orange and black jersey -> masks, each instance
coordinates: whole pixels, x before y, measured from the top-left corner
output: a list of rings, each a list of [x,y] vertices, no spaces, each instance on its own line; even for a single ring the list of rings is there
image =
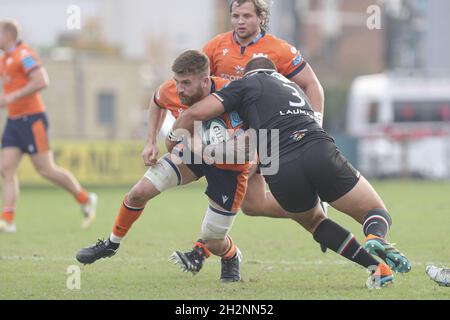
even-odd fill
[[[249,60],[256,56],[265,56],[271,59],[277,67],[279,73],[283,74],[286,78],[291,78],[300,72],[306,66],[306,62],[299,51],[292,45],[285,41],[263,31],[247,46],[243,47],[236,41],[234,31],[224,33],[220,34],[211,40],[204,46],[203,51],[210,59],[211,71],[212,75],[221,77],[233,81],[242,78],[245,66]]]
[[[153,98],[155,103],[161,108],[169,110],[175,118],[178,118],[181,112],[189,107],[189,106],[182,104],[177,92],[175,79],[171,79],[164,82],[157,90]],[[228,80],[217,77],[211,77],[211,93],[221,89],[230,82]]]
[[[183,111],[190,106],[183,105],[177,93],[175,80],[171,79],[163,83],[156,92],[153,99],[156,104],[161,108],[169,110],[176,119]],[[238,112],[229,112],[221,115],[220,117],[226,124],[231,133],[240,129],[243,128],[243,122],[239,117]],[[213,164],[218,168],[226,170],[241,171],[249,169],[251,165],[248,163],[243,164]],[[212,93],[225,87],[229,82],[228,80],[217,77],[211,77],[211,88],[210,92]]]
[[[30,73],[41,67],[41,62],[39,57],[34,50],[24,43],[19,42],[11,51],[7,52],[2,56],[0,56],[0,78],[2,78],[4,94],[7,94],[22,88],[27,85],[30,80],[29,77]],[[36,92],[13,102],[8,105],[8,116],[11,118],[17,118],[23,116],[44,112],[45,108],[39,93]]]

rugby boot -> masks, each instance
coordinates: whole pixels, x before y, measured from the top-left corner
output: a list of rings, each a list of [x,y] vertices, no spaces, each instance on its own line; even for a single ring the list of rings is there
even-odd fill
[[[221,261],[221,276],[220,281],[224,283],[231,282],[237,282],[241,280],[240,271],[240,266],[242,262],[243,258],[243,256],[239,249],[236,246],[236,253],[234,257],[228,260],[226,260],[222,258]]]
[[[364,246],[365,250],[371,254],[376,255],[388,264],[391,269],[395,272],[406,273],[411,270],[411,265],[408,259],[397,249],[391,244],[382,238],[371,234],[369,234],[366,238]]]
[[[169,258],[169,262],[170,261],[179,266],[183,272],[191,272],[194,276],[200,271],[203,265],[204,260],[208,257],[206,252],[204,248],[200,246],[194,246],[193,250],[186,252],[174,251]]]
[[[86,248],[83,248],[77,253],[76,258],[80,263],[87,264],[91,264],[100,259],[114,256],[117,252],[120,244],[112,243],[109,239],[105,240],[99,239],[96,244]]]
[[[450,269],[441,268],[433,266],[427,266],[426,271],[427,274],[430,278],[441,286],[443,286],[450,287]]]

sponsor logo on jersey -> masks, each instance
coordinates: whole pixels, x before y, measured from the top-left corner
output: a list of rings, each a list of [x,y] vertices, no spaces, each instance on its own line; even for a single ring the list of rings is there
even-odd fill
[[[302,58],[301,54],[298,54],[293,60],[293,65],[296,66],[301,62]]]
[[[244,73],[245,68],[239,65],[237,66],[235,66],[235,70],[236,74],[240,75]]]
[[[238,80],[242,78],[242,76],[240,76],[232,75],[223,73],[219,76],[222,78],[227,80],[232,81]]]
[[[29,69],[37,65],[36,61],[35,60],[32,56],[28,56],[22,59],[22,63],[25,69]]]
[[[241,125],[243,122],[239,116],[237,112],[234,111],[229,113],[230,117],[230,120],[232,128],[234,128]]]
[[[227,55],[229,51],[229,50],[230,49],[226,48],[224,49],[223,50],[223,56]]]
[[[268,58],[268,55],[264,53],[254,53],[253,56],[253,58],[262,57]]]
[[[290,137],[291,140],[295,142],[297,142],[299,141],[306,135],[307,129],[303,129],[293,132],[293,133]]]
[[[299,108],[295,108],[297,109],[291,109],[284,111],[281,110],[280,113],[281,116],[294,115],[304,115],[310,117],[313,121],[314,119],[314,115],[310,114],[311,113],[307,111]]]
[[[295,47],[291,47],[291,52],[292,54],[296,54],[297,53],[297,49]]]

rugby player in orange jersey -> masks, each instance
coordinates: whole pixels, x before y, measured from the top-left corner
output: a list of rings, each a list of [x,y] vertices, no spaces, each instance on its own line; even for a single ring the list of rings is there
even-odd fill
[[[324,108],[324,94],[322,86],[310,65],[304,60],[299,50],[287,42],[267,33],[270,13],[268,5],[262,0],[233,0],[230,5],[232,31],[220,34],[208,42],[203,49],[210,60],[212,75],[218,76],[232,80],[240,79],[243,75],[244,66],[254,57],[260,55],[270,58],[275,64],[279,72],[302,88],[309,100],[317,118],[322,123]],[[289,218],[270,192],[266,192],[264,180],[256,165],[251,168],[247,192],[241,207],[244,214],[251,216],[263,216],[275,218]],[[327,202],[320,202],[326,215],[328,206]],[[326,247],[321,245],[322,252],[326,252]]]
[[[246,191],[250,163],[209,165],[203,162],[198,163],[182,163],[181,153],[192,154],[186,147],[180,147],[179,154],[167,154],[158,159],[158,149],[156,140],[168,109],[176,119],[184,109],[221,88],[230,81],[210,76],[209,61],[207,55],[195,50],[190,50],[183,53],[175,59],[172,68],[174,78],[163,83],[157,91],[150,105],[148,139],[142,154],[144,164],[150,167],[141,180],[127,194],[121,207],[109,238],[98,242],[94,245],[80,250],[76,256],[78,261],[85,264],[90,264],[101,258],[111,257],[117,252],[120,243],[134,223],[139,217],[148,201],[170,188],[190,183],[204,176],[208,183],[206,194],[210,200],[201,228],[201,239],[195,243],[193,250],[187,253],[175,251],[171,257],[183,270],[195,274],[201,269],[203,262],[211,253],[221,257],[222,270],[220,278],[222,282],[234,282],[240,280],[240,269],[241,253],[228,234]],[[221,116],[229,129],[236,130],[242,127],[242,121],[234,114],[225,114]]]
[[[268,5],[262,0],[235,0],[230,3],[231,25],[233,30],[216,36],[205,45],[203,50],[210,60],[211,68],[211,74],[232,80],[240,79],[243,75],[244,67],[249,60],[256,56],[266,56],[274,62],[279,72],[292,81],[299,85],[307,95],[318,118],[322,119],[324,108],[324,96],[323,89],[311,66],[304,60],[299,50],[285,41],[267,33],[268,22],[270,13]],[[265,192],[265,185],[263,177],[257,171],[256,164],[250,171],[249,188],[241,207],[243,213],[252,216],[264,216],[276,218],[289,218],[270,192]],[[322,207],[326,213],[327,204],[322,202]],[[327,249],[323,247],[323,252]]]
[[[0,58],[0,78],[3,85],[3,95],[0,95],[0,108],[8,108],[8,117],[2,138],[0,156],[0,169],[3,180],[3,208],[0,223],[0,232],[16,232],[16,227],[14,221],[16,203],[19,193],[19,185],[16,173],[17,168],[24,153],[29,154],[34,167],[40,175],[71,193],[81,206],[84,217],[81,227],[86,228],[91,224],[95,216],[97,197],[94,193],[89,193],[84,189],[70,172],[55,165],[52,152],[49,147],[47,132],[48,124],[44,105],[38,92],[49,86],[47,74],[37,54],[28,46],[20,41],[18,23],[12,20],[0,20],[0,48],[4,53]]]

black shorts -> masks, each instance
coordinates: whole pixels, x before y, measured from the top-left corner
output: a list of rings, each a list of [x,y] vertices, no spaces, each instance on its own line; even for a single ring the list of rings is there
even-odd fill
[[[48,121],[45,113],[37,113],[39,114],[34,114],[12,119],[8,118],[3,134],[1,144],[2,148],[12,147],[19,148],[23,153],[34,154],[49,151],[49,146],[47,133],[48,127]]]
[[[177,146],[176,149],[175,154],[181,158],[182,158],[184,153],[188,152],[190,159],[190,163],[186,163],[187,166],[198,178],[205,177],[207,181],[207,187],[205,193],[209,198],[224,209],[233,213],[237,213],[242,203],[247,189],[249,172],[248,169],[242,171],[228,170],[219,168],[214,165],[207,164],[197,155],[195,155],[183,146]]]
[[[235,213],[239,210],[245,195],[247,189],[248,175],[248,171],[236,171],[220,169],[213,165],[204,164],[186,164],[189,168],[198,178],[205,177],[207,181],[207,187],[205,193],[209,198],[226,210]]]
[[[312,209],[317,203],[319,198],[323,201],[332,202],[340,198],[352,189],[358,182],[360,174],[339,151],[333,142],[326,140],[316,140],[302,147],[301,152],[296,159],[283,163],[281,158],[278,174],[272,175],[267,175],[265,178],[273,195],[286,211],[295,213],[302,212]]]

